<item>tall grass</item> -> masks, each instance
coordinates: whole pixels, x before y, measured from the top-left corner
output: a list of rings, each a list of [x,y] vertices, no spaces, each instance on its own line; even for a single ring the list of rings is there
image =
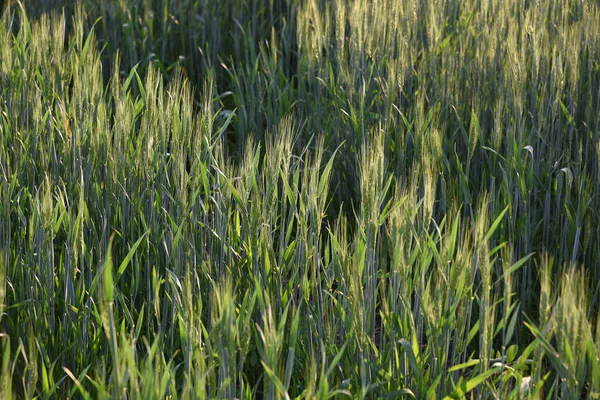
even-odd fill
[[[2,398],[483,398],[592,398],[600,396],[600,226],[600,157],[600,8],[592,1],[324,1],[144,1],[140,0],[59,2],[37,1],[5,4],[0,23],[0,386]]]

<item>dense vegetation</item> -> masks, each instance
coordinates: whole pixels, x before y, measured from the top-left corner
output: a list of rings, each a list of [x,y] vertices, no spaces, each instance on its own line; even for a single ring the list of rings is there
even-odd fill
[[[594,0],[363,0],[70,0],[5,1],[0,24],[0,392],[2,398],[383,398],[598,398],[600,394],[600,5]]]

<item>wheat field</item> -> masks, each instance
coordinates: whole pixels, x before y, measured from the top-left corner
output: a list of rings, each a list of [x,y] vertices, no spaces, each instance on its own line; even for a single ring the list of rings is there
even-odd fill
[[[594,0],[21,0],[3,1],[0,20],[0,398],[5,399],[289,399],[293,398],[418,399],[600,399],[600,3]]]

